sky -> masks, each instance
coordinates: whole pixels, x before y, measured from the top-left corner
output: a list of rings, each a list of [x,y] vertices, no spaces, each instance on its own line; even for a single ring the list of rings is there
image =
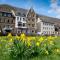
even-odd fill
[[[18,7],[26,9],[28,9],[32,7],[33,7],[34,11],[39,14],[42,15],[53,17],[58,18],[60,18],[60,0],[0,0],[0,4],[7,4]]]

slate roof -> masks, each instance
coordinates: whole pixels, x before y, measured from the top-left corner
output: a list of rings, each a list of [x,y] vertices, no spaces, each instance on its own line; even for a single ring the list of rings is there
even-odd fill
[[[52,23],[56,25],[60,26],[60,19],[51,17],[46,16],[37,14],[37,15],[42,21]]]
[[[26,14],[28,10],[26,9],[16,7],[9,5],[5,4],[1,4],[0,6],[3,7],[9,8],[11,13],[11,10],[14,10],[15,11],[15,15],[18,16],[26,16]]]

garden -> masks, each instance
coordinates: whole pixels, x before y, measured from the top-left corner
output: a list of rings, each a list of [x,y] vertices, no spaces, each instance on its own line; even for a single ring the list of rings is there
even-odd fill
[[[0,60],[60,60],[60,37],[58,36],[26,36],[24,33],[19,36],[12,36],[10,32],[8,35],[9,36],[0,36]]]

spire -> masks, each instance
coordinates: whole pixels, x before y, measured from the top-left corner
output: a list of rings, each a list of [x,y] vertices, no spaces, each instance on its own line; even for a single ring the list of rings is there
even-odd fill
[[[32,13],[34,11],[33,7],[31,7],[30,10]]]

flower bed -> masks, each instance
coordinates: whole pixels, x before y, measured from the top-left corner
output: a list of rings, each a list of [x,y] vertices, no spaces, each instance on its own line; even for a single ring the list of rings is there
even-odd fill
[[[18,60],[16,59],[21,60],[26,60],[24,59],[28,60],[31,59],[29,60],[35,59],[33,60],[37,60],[38,56],[40,56],[39,59],[40,60],[40,59],[43,60],[41,58],[43,57],[41,56],[45,57],[46,56],[47,57],[52,55],[55,56],[60,56],[60,37],[54,36],[47,36],[49,37],[43,36],[27,36],[24,34],[19,35],[21,36],[12,36],[10,33],[8,36],[4,36],[0,37],[0,60]],[[36,59],[36,57],[37,57],[37,58]],[[48,60],[48,59],[47,58],[47,60]],[[44,60],[44,58],[43,59]]]

